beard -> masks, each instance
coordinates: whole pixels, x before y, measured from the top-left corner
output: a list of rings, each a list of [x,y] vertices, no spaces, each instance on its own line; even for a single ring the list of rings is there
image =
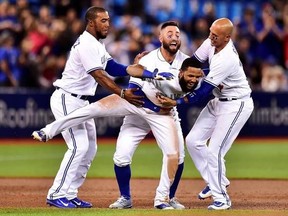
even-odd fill
[[[176,48],[175,49],[171,49],[170,46],[171,45],[165,42],[163,42],[163,45],[162,45],[164,49],[168,51],[168,52],[172,54],[176,54],[179,49],[180,49],[181,43],[177,44]]]
[[[196,87],[198,84],[198,82],[194,83],[193,87],[191,89],[187,87],[187,85],[186,81],[185,81],[183,76],[179,78],[179,83],[181,88],[183,92],[187,93],[193,91]]]
[[[101,31],[97,31],[96,34],[98,39],[105,39],[107,36],[107,34],[103,34]]]

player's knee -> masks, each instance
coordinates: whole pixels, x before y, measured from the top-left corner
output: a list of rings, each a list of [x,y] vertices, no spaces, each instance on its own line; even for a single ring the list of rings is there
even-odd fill
[[[218,152],[214,152],[209,149],[208,148],[207,155],[207,159],[208,163],[212,163],[211,164],[215,163],[219,160],[219,156]]]
[[[87,155],[87,154],[89,147],[88,145],[78,145],[77,148],[73,149],[75,150],[77,151],[75,151],[78,156],[83,155],[83,156]]]
[[[192,145],[191,139],[187,136],[185,139],[185,142],[187,147],[191,147]]]
[[[179,154],[177,153],[175,154],[173,154],[167,155],[168,159],[168,163],[175,164],[179,165],[178,164],[179,158]]]
[[[184,155],[180,155],[179,157],[178,164],[182,164],[184,161],[185,156]]]
[[[131,164],[131,159],[128,157],[120,157],[114,156],[113,159],[115,165],[121,167],[123,167]]]
[[[89,148],[87,152],[85,157],[88,159],[92,160],[93,161],[96,155],[97,151],[97,147],[96,144],[94,148],[94,146]]]
[[[206,142],[196,141],[192,139],[190,139],[187,137],[186,136],[185,143],[186,143],[186,147],[190,150],[198,150],[204,146],[205,144],[206,146]]]
[[[185,154],[184,145],[183,143],[183,148],[180,148],[179,151],[179,159],[178,164],[182,164],[184,162]]]

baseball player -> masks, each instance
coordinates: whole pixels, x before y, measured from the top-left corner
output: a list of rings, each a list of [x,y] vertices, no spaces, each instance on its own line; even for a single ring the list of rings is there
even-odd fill
[[[203,75],[203,71],[199,68],[195,68],[195,62],[200,63],[188,57],[183,63],[180,70],[171,69],[171,73],[175,74],[175,79],[167,80],[140,80],[130,82],[129,87],[134,88],[135,84],[140,88],[135,93],[144,97],[142,100],[144,101],[143,107],[137,107],[115,94],[106,97],[98,101],[78,109],[68,115],[62,117],[49,124],[44,128],[34,133],[34,138],[43,141],[47,141],[66,129],[70,130],[70,128],[95,117],[116,116],[125,116],[129,115],[138,116],[137,121],[142,118],[141,122],[147,123],[148,132],[151,129],[163,154],[163,162],[161,178],[165,180],[161,185],[161,194],[158,195],[158,202],[164,204],[169,201],[169,196],[170,186],[173,182],[175,174],[177,170],[179,161],[179,140],[183,139],[179,122],[174,116],[175,113],[169,109],[163,109],[157,99],[157,94],[164,94],[173,98],[177,98],[194,89],[197,85],[199,80]],[[130,148],[131,156],[136,148]],[[169,204],[165,209],[173,209]],[[41,133],[44,136],[36,136]],[[184,148],[182,143],[181,152]]]
[[[157,78],[171,74],[165,72],[158,76],[159,73],[147,71],[140,65],[135,65],[125,66],[115,62],[106,50],[102,40],[108,35],[110,17],[108,13],[104,8],[94,7],[90,7],[85,14],[86,25],[86,29],[77,40],[72,47],[61,78],[53,82],[56,89],[52,95],[50,101],[51,109],[56,119],[66,115],[79,108],[87,106],[89,103],[87,97],[95,94],[98,83],[112,92],[126,99],[125,101],[138,105],[142,104],[141,97],[133,94],[136,89],[130,89],[126,90],[122,89],[118,86],[106,75],[105,70],[112,76],[124,76],[129,75]],[[47,196],[47,204],[60,208],[88,208],[93,207],[91,203],[81,200],[77,197],[78,189],[83,183],[91,163],[95,156],[97,150],[96,139],[96,131],[95,124],[93,119],[89,119],[76,127],[72,127],[62,133],[68,148],[65,154],[52,186],[49,190]],[[36,131],[32,135],[39,138],[46,135]]]
[[[140,143],[151,130],[148,123],[142,118],[140,118],[136,115],[129,115],[124,118],[116,144],[116,151],[114,154],[114,169],[120,193],[120,197],[108,207],[115,209],[131,208],[132,206],[130,188],[131,170],[130,165],[135,151]],[[174,68],[179,69],[182,63],[188,56],[180,51],[179,49],[181,45],[180,32],[177,22],[171,21],[167,21],[161,25],[160,29],[159,40],[161,43],[161,47],[151,52],[140,59],[139,63],[148,69],[153,71],[157,68],[163,70],[169,70]],[[162,170],[159,184],[157,188],[154,203],[154,207],[161,209],[184,209],[185,207],[174,197],[183,172],[185,151],[184,150],[184,140],[176,107],[175,106],[173,113],[178,130],[179,148],[179,153],[180,153],[176,175],[172,185],[171,185],[168,199],[162,195],[167,193],[162,190],[168,187],[164,186],[168,182]],[[172,99],[176,93],[171,87],[171,84],[180,85],[176,82],[172,81],[172,82],[157,82],[161,87],[152,85],[151,88],[166,88],[170,89]],[[137,87],[142,85],[138,78],[130,78],[130,83],[133,83]]]
[[[210,35],[196,51],[193,58],[196,58],[199,62],[203,62],[209,59],[210,71],[201,84],[200,88],[182,98],[176,100],[172,100],[161,96],[159,100],[162,104],[168,106],[182,104],[193,104],[209,94],[213,91],[215,98],[208,102],[208,103],[201,112],[191,130],[185,139],[188,151],[196,167],[207,184],[207,187],[199,193],[199,198],[205,198],[212,196],[214,202],[208,206],[208,210],[223,210],[231,208],[231,201],[227,192],[227,187],[230,183],[226,175],[225,161],[224,157],[254,109],[253,101],[250,95],[252,90],[249,85],[239,57],[231,39],[233,28],[232,22],[226,18],[220,18],[213,22],[210,28]],[[209,139],[209,145],[206,144]]]

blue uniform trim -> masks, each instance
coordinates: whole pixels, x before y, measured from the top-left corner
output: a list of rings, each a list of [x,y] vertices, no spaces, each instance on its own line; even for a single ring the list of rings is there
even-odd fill
[[[176,191],[178,187],[179,183],[181,179],[184,167],[184,162],[180,164],[178,164],[178,166],[175,176],[174,180],[170,188],[169,198],[171,199],[171,198],[175,197]]]
[[[202,83],[200,88],[194,91],[189,93],[183,97],[176,100],[177,104],[182,104],[186,103],[185,99],[183,98],[187,98],[189,104],[190,103],[195,103],[208,97],[212,91],[216,86],[211,84],[211,83],[204,79]]]
[[[143,107],[146,108],[147,108],[155,112],[159,112],[161,109],[161,107],[156,105],[151,101],[150,101],[142,90],[140,86],[135,83],[129,82],[128,88],[138,88],[140,89],[134,92],[135,95],[143,96],[145,97],[140,100],[144,101]]]
[[[210,69],[208,68],[201,68],[205,75],[206,77],[210,71]]]
[[[204,63],[206,61],[201,59],[194,53],[191,57],[192,58],[194,58],[200,62],[200,63]]]
[[[115,77],[120,76],[125,76],[129,75],[126,70],[128,66],[123,65],[116,62],[112,59],[110,59],[107,63],[105,70],[108,74]]]
[[[120,192],[121,196],[126,197],[124,198],[129,199],[131,198],[130,189],[131,170],[130,165],[128,165],[123,167],[117,166],[115,163],[114,165],[114,170],[116,177]]]
[[[67,164],[66,165],[65,169],[62,176],[60,185],[58,187],[55,191],[55,192],[49,195],[52,200],[54,194],[59,192],[61,188],[62,188],[67,176],[67,173],[76,154],[77,147],[75,138],[73,133],[72,128],[69,128],[68,130],[71,136],[71,140],[73,141],[73,149],[72,154]],[[65,94],[62,94],[61,96],[62,100],[63,114],[66,116],[68,114],[65,101]]]

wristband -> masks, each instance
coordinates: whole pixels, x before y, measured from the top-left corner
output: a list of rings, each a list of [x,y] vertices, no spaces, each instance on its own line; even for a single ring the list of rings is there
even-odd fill
[[[154,74],[150,71],[145,69],[143,71],[142,77],[145,78],[154,78]]]
[[[177,99],[176,102],[177,105],[186,103],[184,97]]]
[[[124,99],[125,97],[125,93],[126,89],[122,89],[121,88],[120,97]]]

